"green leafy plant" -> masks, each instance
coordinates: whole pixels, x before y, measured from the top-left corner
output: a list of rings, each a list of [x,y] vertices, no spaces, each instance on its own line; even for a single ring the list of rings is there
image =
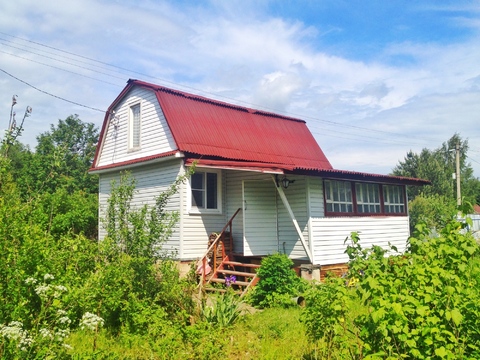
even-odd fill
[[[299,295],[304,291],[305,285],[303,281],[298,277],[293,269],[293,261],[284,254],[273,254],[262,259],[261,266],[256,273],[260,279],[250,296],[249,301],[255,306],[262,308],[281,306],[287,307],[295,305],[291,298]]]
[[[409,240],[409,252],[399,256],[381,256],[374,252],[363,261],[361,270],[357,267],[351,276],[358,276],[358,270],[363,272],[356,290],[359,298],[369,309],[369,313],[358,317],[356,323],[361,329],[361,337],[364,342],[364,355],[383,354],[388,357],[406,357],[419,359],[430,358],[443,358],[478,357],[480,341],[477,331],[470,331],[479,324],[479,314],[471,311],[479,297],[476,275],[472,266],[479,252],[478,247],[471,235],[462,231],[464,225],[454,220],[446,224],[438,236],[431,237],[426,226],[418,225],[416,235]]]
[[[211,305],[202,304],[202,317],[207,323],[221,327],[227,327],[233,325],[240,317],[242,310],[241,306],[243,302],[233,291],[229,290],[222,294],[209,299],[214,303]]]
[[[306,306],[301,316],[301,321],[305,324],[306,332],[310,339],[314,340],[316,346],[319,344],[316,355],[322,358],[333,358],[335,354],[348,354],[349,358],[353,359],[358,358],[362,351],[362,343],[359,337],[359,333],[358,328],[354,326],[353,320],[358,313],[355,311],[356,299],[353,289],[346,285],[345,279],[332,276],[326,278],[324,283],[318,284],[310,288],[305,294]]]
[[[26,359],[62,357],[71,347],[65,341],[69,334],[71,321],[65,308],[64,299],[68,291],[65,286],[54,284],[54,276],[46,273],[41,281],[29,276],[24,282],[31,292],[30,297],[24,299],[23,305],[31,317],[27,321],[17,320],[4,324],[0,324],[0,357],[5,358],[22,358]]]

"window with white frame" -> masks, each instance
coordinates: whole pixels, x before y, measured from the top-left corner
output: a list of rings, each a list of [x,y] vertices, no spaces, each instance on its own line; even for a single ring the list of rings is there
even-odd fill
[[[405,213],[405,209],[404,192],[402,187],[393,185],[383,185],[383,195],[384,201],[385,213]]]
[[[129,149],[139,149],[141,144],[140,142],[141,138],[141,111],[140,104],[136,104],[130,107],[129,122]]]
[[[381,205],[379,189],[379,184],[363,183],[355,183],[355,189],[357,212],[360,213],[381,213]]]
[[[352,189],[351,182],[345,181],[341,181],[325,180],[324,184],[325,188],[325,195],[326,209],[328,212],[341,213],[353,213],[353,202]]]
[[[217,212],[221,211],[220,180],[220,172],[215,172],[197,171],[190,177],[191,193],[191,208],[202,212],[207,211]]]

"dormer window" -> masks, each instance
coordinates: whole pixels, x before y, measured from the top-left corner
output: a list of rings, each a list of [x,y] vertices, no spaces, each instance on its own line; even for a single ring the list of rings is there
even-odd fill
[[[140,104],[136,104],[130,107],[129,122],[129,150],[136,150],[140,148],[141,142],[140,144],[141,124],[141,109]]]

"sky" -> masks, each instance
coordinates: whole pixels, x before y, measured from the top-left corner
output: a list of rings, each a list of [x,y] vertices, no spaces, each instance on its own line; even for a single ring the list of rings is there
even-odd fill
[[[302,1],[234,0],[79,0],[59,1],[18,0],[0,2],[0,131],[8,128],[13,94],[17,95],[16,120],[21,120],[28,105],[34,110],[25,122],[25,129],[20,140],[34,149],[37,136],[70,115],[77,113],[81,120],[101,127],[105,111],[130,79],[137,79],[239,105],[283,114],[304,120],[335,169],[387,174],[411,151],[419,152],[424,148],[435,150],[456,133],[469,142],[468,159],[476,177],[480,177],[480,0],[424,0],[420,1],[380,0],[306,0]]]

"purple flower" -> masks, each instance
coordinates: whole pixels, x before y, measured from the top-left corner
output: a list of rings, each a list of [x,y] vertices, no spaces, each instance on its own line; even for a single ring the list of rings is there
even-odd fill
[[[225,277],[225,283],[226,287],[229,287],[236,282],[236,276],[234,275],[229,276]]]

